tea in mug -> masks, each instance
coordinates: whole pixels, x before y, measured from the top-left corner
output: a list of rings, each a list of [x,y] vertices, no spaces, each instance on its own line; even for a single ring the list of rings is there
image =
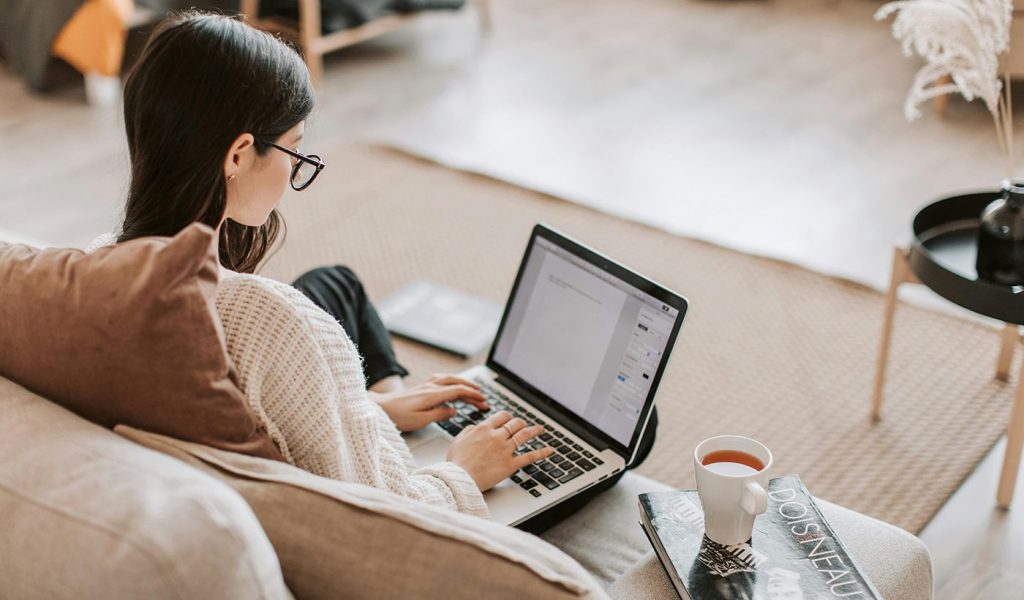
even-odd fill
[[[754,474],[764,469],[764,464],[756,457],[747,453],[735,450],[721,450],[710,452],[701,459],[701,463],[713,472],[724,475],[733,476],[744,476]]]

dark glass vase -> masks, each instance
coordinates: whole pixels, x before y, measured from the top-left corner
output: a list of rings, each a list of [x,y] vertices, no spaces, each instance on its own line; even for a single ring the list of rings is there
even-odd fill
[[[1003,180],[1002,196],[991,203],[983,210],[979,229],[978,252],[976,265],[979,278],[1003,285],[1024,285],[1024,179]]]

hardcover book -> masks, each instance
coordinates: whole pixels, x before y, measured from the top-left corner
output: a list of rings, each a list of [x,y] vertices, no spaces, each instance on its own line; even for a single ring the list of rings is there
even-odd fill
[[[753,600],[819,600],[845,598],[881,600],[881,596],[859,568],[822,514],[798,476],[790,475],[770,480],[768,489],[769,499],[767,511],[755,519],[752,537],[749,542],[732,546],[719,545],[704,536],[703,510],[696,490],[647,493],[639,496],[640,522],[680,597],[686,600],[736,599]]]

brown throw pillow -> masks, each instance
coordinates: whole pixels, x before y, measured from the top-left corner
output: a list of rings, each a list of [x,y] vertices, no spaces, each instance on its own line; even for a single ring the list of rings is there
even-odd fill
[[[141,238],[87,253],[74,249],[35,249],[28,246],[0,243],[0,374],[96,423],[111,428],[120,423],[235,452],[284,460],[262,425],[257,421],[237,383],[214,302],[219,275],[214,230],[197,222],[172,238]]]

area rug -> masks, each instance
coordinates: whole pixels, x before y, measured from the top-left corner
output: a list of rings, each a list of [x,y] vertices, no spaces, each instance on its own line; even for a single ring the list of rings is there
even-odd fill
[[[774,451],[777,474],[798,473],[814,494],[918,533],[1000,436],[1006,424],[1014,385],[992,379],[999,342],[997,333],[978,324],[904,304],[897,311],[883,420],[875,425],[868,416],[884,299],[878,292],[790,265],[692,240],[480,176],[454,170],[380,147],[350,143],[330,151],[330,165],[310,189],[287,197],[282,208],[288,226],[286,239],[261,273],[288,282],[308,268],[345,263],[361,276],[371,297],[379,299],[412,279],[427,278],[504,304],[533,224],[545,222],[684,294],[691,305],[656,399],[661,421],[654,449],[638,472],[678,487],[693,487],[692,450],[701,439],[732,432],[760,439]],[[473,362],[397,339],[397,355],[419,381],[436,372],[457,372]]]
[[[884,290],[893,243],[909,241],[911,217],[926,203],[965,190],[995,189],[1003,175],[990,117],[983,104],[953,97],[944,116],[936,115],[928,103],[922,104],[923,118],[908,123],[901,110],[919,62],[902,56],[890,24],[872,19],[880,3],[851,0],[781,0],[770,2],[720,2],[697,0],[645,0],[627,3],[611,0],[520,0],[496,3],[495,34],[482,52],[457,54],[445,68],[420,58],[418,78],[432,76],[430,87],[403,79],[387,89],[387,97],[414,98],[402,113],[381,123],[374,138],[454,168],[481,173],[675,233],[755,254],[777,258]],[[351,97],[353,83],[333,91]]]

